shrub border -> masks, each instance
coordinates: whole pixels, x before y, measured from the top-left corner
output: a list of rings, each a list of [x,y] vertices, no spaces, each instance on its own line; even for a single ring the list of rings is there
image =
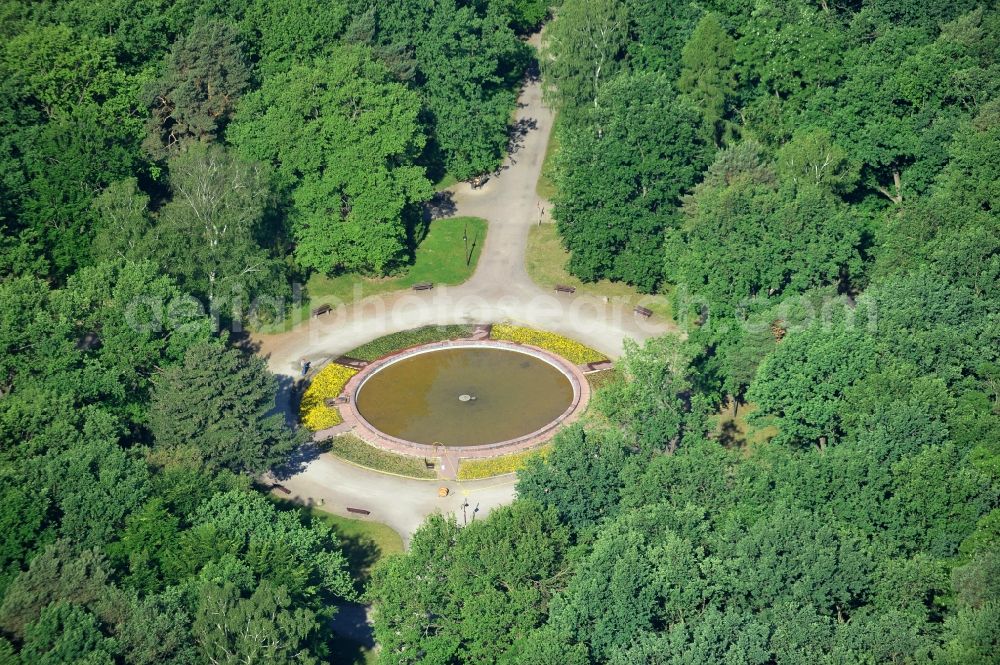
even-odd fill
[[[386,450],[372,444],[366,440],[350,432],[346,432],[334,436],[324,442],[324,450],[338,459],[346,463],[356,467],[384,474],[420,481],[433,481],[437,479],[436,471],[427,469],[425,475],[413,475],[383,468],[370,464],[366,464],[353,457],[343,453],[335,448],[338,439],[342,441],[345,436],[355,440],[359,446],[365,446],[372,449],[373,456],[388,456],[397,457],[408,462],[416,462],[417,458],[405,455],[401,455],[392,451]]]
[[[509,322],[501,322],[492,325],[490,332],[490,340],[503,341],[543,349],[572,363],[585,366],[589,363],[597,363],[608,360],[606,355],[570,337],[549,331],[519,325]],[[577,357],[569,357],[573,354],[563,352],[561,346],[565,346],[567,351],[572,351]]]
[[[343,422],[342,415],[338,408],[325,405],[325,399],[337,397],[342,393],[344,388],[358,371],[357,369],[334,363],[330,363],[320,369],[306,384],[298,401],[297,409],[298,421],[309,431],[315,433],[339,426]],[[343,381],[335,391],[325,392],[311,397],[314,403],[308,406],[306,401],[310,399],[310,394],[325,372],[339,372],[347,376],[341,377]],[[325,416],[330,421],[319,427],[310,426],[309,420],[311,416],[318,418]],[[331,387],[336,387],[338,382],[333,382]]]
[[[551,444],[544,444],[534,448],[491,458],[460,458],[457,476],[458,481],[470,481],[514,475],[523,468],[528,460],[535,456],[539,456],[543,459],[548,455],[551,449]],[[470,468],[476,469],[493,464],[497,466],[502,465],[510,469],[497,471],[480,475],[474,471],[470,472],[474,475],[463,476],[463,470]]]
[[[409,348],[444,341],[469,338],[475,330],[475,326],[471,324],[430,324],[430,325],[389,333],[368,341],[344,353],[344,356],[357,359],[369,363],[375,362],[387,356]],[[373,357],[368,354],[358,353],[367,347],[391,338],[399,338],[402,343],[389,345],[381,355]],[[429,335],[425,338],[418,337],[417,333],[428,329],[439,329],[442,334],[435,336]],[[412,335],[410,339],[405,338]]]

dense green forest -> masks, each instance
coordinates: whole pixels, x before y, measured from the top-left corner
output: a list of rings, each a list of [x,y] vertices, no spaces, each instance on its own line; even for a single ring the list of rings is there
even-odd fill
[[[234,348],[218,326],[257,297],[287,295],[291,281],[316,273],[386,275],[406,265],[425,230],[420,210],[439,181],[490,172],[502,162],[519,85],[537,57],[524,41],[550,14],[541,0],[1,0],[0,22],[0,665],[330,662],[339,645],[326,625],[340,600],[372,600],[381,662],[553,664],[1000,663],[1000,63],[1000,13],[991,1],[941,0],[567,0],[551,12],[538,62],[557,118],[553,213],[575,274],[587,281],[609,278],[671,295],[682,332],[629,349],[583,423],[559,433],[552,454],[521,471],[515,503],[463,528],[445,517],[430,517],[404,554],[383,562],[365,591],[350,574],[342,540],[326,523],[269,501],[251,482],[304,441],[273,409],[279,387],[264,361]],[[774,435],[755,441],[719,427],[717,413],[728,404]]]
[[[609,278],[671,293],[685,338],[662,338],[628,352],[585,425],[559,433],[553,454],[520,473],[516,504],[466,528],[432,518],[415,537],[410,553],[377,571],[376,630],[386,663],[611,663],[615,665],[819,663],[1000,663],[1000,363],[1000,14],[992,5],[956,0],[893,1],[781,0],[566,0],[546,29],[541,64],[550,99],[559,113],[552,178],[558,188],[553,213],[575,274],[585,280]],[[715,413],[726,403],[750,411],[749,419],[774,437],[754,441],[717,427]]]
[[[2,7],[0,192],[4,228],[0,275],[36,275],[60,286],[79,269],[107,260],[150,258],[187,291],[204,298],[280,291],[287,278],[309,272],[361,271],[382,274],[405,262],[422,231],[417,206],[432,195],[432,183],[447,176],[462,179],[496,168],[504,155],[518,86],[533,57],[520,35],[537,27],[547,11],[537,0],[423,3],[400,0],[313,3],[302,0],[135,0],[23,2],[4,0]]]
[[[325,663],[337,645],[326,624],[337,601],[357,597],[338,535],[298,511],[280,510],[251,486],[251,478],[286,458],[303,439],[272,412],[279,386],[262,361],[230,348],[216,326],[258,296],[281,295],[310,272],[385,274],[407,263],[423,231],[419,207],[444,175],[463,178],[497,167],[507,147],[507,123],[531,53],[521,36],[541,23],[547,8],[529,0],[473,3],[408,1],[208,0],[5,0],[0,3],[0,592],[0,663]]]

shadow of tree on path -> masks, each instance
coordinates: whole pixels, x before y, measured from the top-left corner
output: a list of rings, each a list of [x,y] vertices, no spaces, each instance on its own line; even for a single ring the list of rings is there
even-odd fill
[[[524,145],[525,138],[529,132],[537,129],[538,125],[536,118],[520,118],[509,127],[508,148],[508,153],[512,156],[518,153]]]
[[[286,460],[272,469],[272,474],[274,478],[280,482],[288,479],[304,471],[309,464],[319,457],[324,451],[322,444],[312,441],[308,441],[295,449]]]
[[[442,191],[436,193],[424,206],[423,218],[426,223],[437,219],[452,217],[457,213],[457,206],[453,198],[453,193],[449,191]]]

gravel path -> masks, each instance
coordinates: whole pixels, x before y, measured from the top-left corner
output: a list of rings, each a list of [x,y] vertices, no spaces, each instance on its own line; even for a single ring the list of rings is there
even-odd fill
[[[385,334],[431,324],[475,323],[507,321],[564,334],[616,358],[626,338],[641,340],[672,330],[666,322],[636,317],[630,306],[597,297],[557,294],[540,289],[528,276],[525,265],[527,238],[531,226],[538,223],[548,203],[537,198],[536,187],[553,121],[553,113],[544,106],[538,81],[527,82],[519,99],[518,122],[528,130],[499,173],[477,191],[464,182],[450,188],[456,214],[477,216],[489,220],[488,234],[474,275],[462,285],[421,292],[400,292],[368,299],[303,322],[290,332],[251,338],[283,385],[288,386],[299,376],[299,359],[306,358],[316,362],[339,355],[367,341]],[[399,532],[406,542],[426,516],[436,511],[455,514],[462,521],[462,503],[469,500],[468,517],[477,504],[480,518],[492,508],[509,503],[514,497],[514,476],[469,482],[448,481],[450,496],[438,498],[440,482],[405,479],[360,469],[326,454],[304,463],[300,473],[281,481],[297,500],[345,515],[347,506],[371,510],[370,518],[386,523]]]

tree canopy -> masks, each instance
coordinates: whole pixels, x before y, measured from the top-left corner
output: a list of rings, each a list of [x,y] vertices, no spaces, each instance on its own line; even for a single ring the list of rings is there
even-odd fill
[[[526,462],[513,507],[466,528],[429,520],[408,554],[375,580],[372,592],[384,662],[469,662],[607,664],[908,662],[994,663],[1000,650],[995,573],[1000,500],[998,354],[1000,259],[996,196],[997,112],[996,9],[965,3],[700,2],[695,4],[566,0],[547,28],[541,66],[557,114],[553,212],[571,272],[587,282],[610,278],[671,296],[678,332],[628,345],[581,421],[558,433],[551,450]],[[565,554],[538,569],[559,571],[521,624],[468,628],[472,618],[448,604],[483,592],[452,583],[453,549],[519,510],[553,511],[555,523],[525,538],[530,551]],[[494,650],[483,656],[476,640],[486,634]]]
[[[256,486],[263,474],[286,463],[306,438],[279,410],[279,384],[262,360],[219,329],[241,323],[260,301],[291,294],[291,281],[350,272],[384,276],[406,267],[426,232],[422,205],[433,193],[432,181],[492,172],[506,156],[516,95],[534,56],[524,38],[546,20],[549,4],[533,0],[434,3],[279,0],[41,0],[9,0],[0,9],[0,466],[0,663],[177,664],[271,662],[331,663],[345,648],[328,628],[340,602],[358,600],[358,552],[348,569],[348,542],[310,511],[274,503]]]
[[[694,0],[566,0],[553,7],[539,0],[235,0],[9,0],[0,4],[0,620],[0,664],[341,663],[346,641],[331,630],[333,616],[348,602],[370,603],[380,663],[610,664],[996,663],[1000,652],[1000,97],[1000,10],[972,0]],[[520,85],[538,72],[557,117],[551,161],[552,213],[573,274],[586,281],[615,280],[670,297],[675,318],[668,334],[625,347],[609,373],[597,376],[589,410],[519,471],[514,502],[460,525],[453,515],[432,514],[413,535],[408,551],[379,562],[361,590],[358,541],[319,511],[276,501],[262,491],[262,474],[291,460],[305,436],[287,421],[268,364],[218,329],[256,297],[288,293],[290,279],[350,272],[387,276],[407,264],[424,234],[423,209],[437,182],[489,173],[503,164]],[[537,54],[527,37],[545,24]]]
[[[308,66],[297,66],[264,82],[263,87],[244,98],[228,137],[246,156],[273,164],[282,189],[289,190],[293,207],[291,213],[296,256],[300,264],[323,272],[357,270],[383,273],[406,258],[409,218],[412,224],[413,205],[427,199],[432,191],[422,168],[415,163],[426,140],[418,125],[419,97],[391,77],[387,69],[360,47],[352,47]]]

